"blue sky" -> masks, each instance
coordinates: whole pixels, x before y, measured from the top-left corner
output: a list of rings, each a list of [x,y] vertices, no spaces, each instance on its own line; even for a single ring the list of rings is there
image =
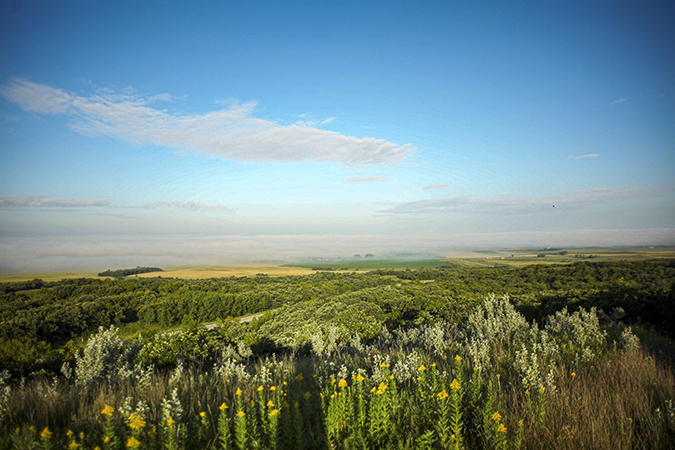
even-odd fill
[[[675,7],[672,2],[407,2],[164,2],[34,1],[16,0],[0,4],[0,240],[72,236],[253,236],[257,235],[402,236],[514,233],[576,233],[586,230],[644,230],[675,242],[675,28]]]

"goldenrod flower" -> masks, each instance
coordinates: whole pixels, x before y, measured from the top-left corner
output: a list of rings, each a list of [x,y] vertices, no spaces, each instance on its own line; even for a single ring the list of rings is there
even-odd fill
[[[129,438],[126,444],[126,447],[129,448],[137,447],[140,443],[138,440],[133,437],[132,437],[130,438]]]
[[[456,355],[455,359],[458,363],[459,362],[462,360],[462,357],[458,355]]]
[[[270,391],[275,391],[276,389],[276,387],[275,386],[271,386],[270,389]]]
[[[172,425],[176,422],[175,421],[171,416],[167,419],[167,425],[171,426]]]
[[[543,386],[539,389],[539,393],[542,394],[544,394],[545,390],[545,387]]]
[[[431,367],[432,365],[432,367],[436,367],[436,363],[434,363],[436,362],[432,363]]]
[[[237,417],[242,418],[246,415],[244,411],[239,411],[236,415]]]
[[[299,408],[300,404],[299,406],[299,402],[296,402],[294,405],[295,408]]]
[[[313,377],[313,378],[317,378],[318,376],[318,374],[314,374]]]
[[[449,395],[445,390],[443,390],[438,394],[437,395],[440,400],[446,399]]]
[[[382,362],[381,365],[382,368],[387,368],[391,365],[385,362]]]
[[[421,365],[418,369],[418,371],[425,371],[426,369],[427,368],[423,365]]]
[[[205,417],[205,412],[200,412],[199,415],[202,419],[203,418]]]
[[[98,446],[96,446],[92,449],[95,450],[100,450],[102,449]]]
[[[300,381],[302,381],[304,378],[302,374],[301,373],[299,374],[295,377],[295,380]]]
[[[396,379],[395,378],[393,374],[392,375],[391,374],[389,378],[392,380]]]
[[[284,400],[283,406],[287,408],[291,406],[285,401]]]
[[[271,417],[275,417],[277,414],[278,416],[279,410],[277,409],[272,410],[269,414],[270,416]]]
[[[267,404],[265,405],[268,407],[273,407],[274,405],[273,401],[269,400]]]
[[[133,420],[130,422],[128,426],[132,429],[136,430],[139,429],[144,428],[146,424],[146,422],[142,420],[138,417],[133,414],[130,417],[131,420],[133,415]]]
[[[40,435],[40,436],[42,440],[46,440],[51,439],[52,435],[53,434],[49,431],[48,427],[45,427],[42,431]]]
[[[79,447],[81,445],[74,441],[71,441],[68,447],[70,450],[75,449]]]
[[[285,382],[284,380],[283,385],[286,386],[287,384],[286,380]]]
[[[333,384],[337,381],[331,376],[328,381],[332,382],[330,383]]]
[[[106,444],[110,441],[110,437],[106,435],[103,440],[103,443]]]
[[[492,415],[492,420],[497,421],[501,421],[502,417],[498,411]]]
[[[263,391],[264,389],[264,388],[262,385],[258,387],[257,390],[259,392]]]
[[[382,395],[387,388],[388,386],[382,382],[381,382],[377,389],[377,390],[375,393],[378,395]]]
[[[156,433],[156,426],[153,426],[149,432],[148,431],[148,436],[151,437],[155,435]]]
[[[454,379],[450,386],[451,389],[456,390],[460,389],[461,387],[460,383],[456,380],[458,379]]]
[[[305,398],[308,399],[312,396],[311,395],[309,392],[306,392],[304,395]]]
[[[250,400],[250,403],[252,407],[255,406],[255,402],[252,400]]]
[[[571,375],[573,378],[576,377],[576,373],[574,372],[572,372]]]
[[[500,432],[506,433],[507,431],[507,427],[505,427],[503,423],[500,423],[499,427],[498,427],[497,431]]]
[[[224,401],[219,407],[220,410],[223,411],[226,409],[228,409],[228,407]]]
[[[104,408],[101,412],[102,415],[105,415],[112,416],[114,411],[114,408],[106,404],[105,404]]]
[[[237,388],[236,392],[235,393],[236,396],[241,396],[242,394],[242,392],[240,388]]]
[[[66,436],[70,437],[71,436],[73,435],[73,431],[69,429],[66,434]],[[18,431],[18,428],[17,429]]]
[[[456,438],[455,434],[452,434],[450,438],[451,441],[454,441]]]
[[[364,378],[361,374],[358,374],[356,378],[356,381],[360,383],[361,382],[365,379]]]
[[[339,383],[338,384],[339,387],[342,388],[347,387],[348,384],[345,379],[341,379]]]
[[[524,420],[522,419],[518,421],[518,425],[519,427],[523,427],[524,425]]]

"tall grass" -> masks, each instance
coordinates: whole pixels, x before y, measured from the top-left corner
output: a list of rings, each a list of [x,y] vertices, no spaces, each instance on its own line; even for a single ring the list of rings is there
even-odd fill
[[[99,382],[86,384],[76,380],[52,379],[1,387],[7,395],[3,397],[0,448],[56,448],[230,449],[258,448],[291,449],[465,448],[566,449],[591,448],[595,449],[674,448],[675,436],[675,380],[671,366],[657,362],[628,329],[612,323],[601,326],[595,311],[557,314],[541,329],[524,321],[505,299],[489,298],[462,330],[440,324],[405,331],[387,332],[366,346],[359,342],[333,344],[330,352],[321,346],[311,356],[290,354],[264,359],[222,359],[211,368],[177,366],[173,372],[158,372],[137,366],[104,374],[82,367],[75,371]]]

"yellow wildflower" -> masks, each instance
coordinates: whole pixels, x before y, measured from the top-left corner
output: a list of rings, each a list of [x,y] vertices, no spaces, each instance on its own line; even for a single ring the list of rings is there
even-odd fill
[[[382,395],[387,388],[387,385],[382,382],[381,382],[377,389],[377,390],[375,393],[378,395]]]
[[[286,380],[285,382],[284,380],[283,385],[286,386],[287,384]]]
[[[300,381],[302,381],[304,378],[302,374],[301,373],[299,374],[295,377],[295,380]]]
[[[358,374],[356,378],[356,381],[360,383],[361,382],[365,379],[364,378],[361,374]]]
[[[498,427],[497,431],[500,432],[506,433],[507,431],[507,427],[505,427],[503,423],[500,423],[499,427]]]
[[[449,396],[445,390],[443,390],[438,394],[437,395],[440,400],[446,399]]]
[[[332,382],[330,383],[333,384],[337,381],[331,376],[328,381]]]
[[[455,359],[458,363],[459,362],[462,360],[462,357],[458,355],[456,355]]]
[[[426,369],[427,368],[423,365],[421,365],[418,369],[418,371],[425,371]]]
[[[522,419],[518,421],[518,426],[522,428],[524,425],[524,420]]]
[[[457,390],[461,388],[461,386],[457,379],[454,379],[450,386],[451,389],[456,390]]]
[[[285,401],[284,400],[283,406],[287,408],[291,406]]]
[[[456,438],[455,434],[452,434],[450,438],[451,441],[454,441]]]
[[[49,431],[48,427],[45,427],[42,431],[40,435],[40,436],[42,440],[46,440],[51,439],[52,435],[53,434]]]
[[[275,386],[271,386],[270,389],[270,391],[275,391],[276,389],[276,387]]]
[[[296,402],[294,405],[295,408],[299,408],[300,404],[299,406],[299,402]]]
[[[102,416],[103,415],[113,416],[112,415],[114,411],[114,408],[106,404],[103,410],[101,412]]]
[[[498,411],[492,415],[492,420],[497,421],[501,421],[502,417]]]
[[[148,436],[151,437],[155,435],[157,431],[156,428],[156,426],[153,426],[148,433]]]
[[[346,387],[348,385],[345,379],[341,379],[339,383],[338,384],[339,387],[342,388]]]
[[[539,393],[542,394],[544,394],[545,390],[545,387],[543,386],[539,389]]]
[[[235,393],[236,396],[241,396],[242,394],[242,392],[240,388],[237,388],[236,392]]]
[[[127,440],[126,447],[129,448],[137,447],[140,443],[138,440],[133,437],[132,437]]]
[[[252,400],[250,400],[250,403],[252,407],[255,406],[255,402]]]
[[[431,367],[432,365],[432,367],[436,367],[436,363],[434,363],[436,362],[432,363]]]
[[[140,429],[145,427],[146,423],[146,422],[142,420],[138,417],[133,414],[129,417],[131,421],[133,415],[133,419],[129,424],[130,428],[135,430]]]
[[[72,450],[77,448],[81,445],[74,441],[71,441],[68,447],[68,448]]]
[[[574,379],[576,377],[576,373],[574,372],[573,371],[571,375]]]
[[[387,368],[391,365],[385,362],[382,362],[381,365],[382,368]]]
[[[66,434],[66,436],[70,437],[71,436],[73,435],[73,431],[69,429]]]
[[[313,378],[317,378],[318,376],[318,374],[314,374],[313,377]]]
[[[308,399],[312,396],[311,395],[309,392],[306,392],[304,395],[305,398]]]
[[[395,378],[393,374],[392,375],[391,374],[389,378],[392,380],[396,379]]]
[[[267,404],[265,405],[268,407],[273,407],[274,405],[273,401],[269,400]]]
[[[276,417],[274,416],[278,415],[279,411],[278,409],[275,409],[271,411],[269,415],[271,416],[269,417]]]
[[[98,446],[96,446],[92,449],[95,450],[100,450],[102,449]]]
[[[264,388],[262,385],[258,387],[257,390],[259,392],[263,391],[264,389]]]
[[[205,417],[205,412],[200,412],[199,415],[202,419],[203,418]]]
[[[172,425],[176,422],[175,421],[171,416],[167,419],[167,425],[171,426]]]
[[[239,411],[236,416],[240,418],[242,418],[246,415],[244,411]]]
[[[103,443],[106,444],[110,441],[110,437],[106,435],[103,440]]]
[[[224,401],[219,407],[220,410],[223,411],[226,409],[228,409],[228,407]]]

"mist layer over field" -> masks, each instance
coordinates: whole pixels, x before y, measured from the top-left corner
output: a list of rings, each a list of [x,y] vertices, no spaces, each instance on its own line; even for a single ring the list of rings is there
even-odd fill
[[[372,254],[377,258],[396,258],[410,260],[420,258],[437,258],[458,256],[477,249],[539,247],[674,245],[675,241],[675,229],[655,229],[651,230],[587,230],[571,232],[540,232],[438,235],[339,236],[331,235],[265,236],[217,236],[197,237],[175,236],[96,236],[72,237],[0,238],[0,273],[24,273],[57,272],[72,270],[103,270],[110,268],[145,266],[156,266],[168,268],[211,265],[252,264],[283,264],[311,258],[351,258],[356,254]]]

